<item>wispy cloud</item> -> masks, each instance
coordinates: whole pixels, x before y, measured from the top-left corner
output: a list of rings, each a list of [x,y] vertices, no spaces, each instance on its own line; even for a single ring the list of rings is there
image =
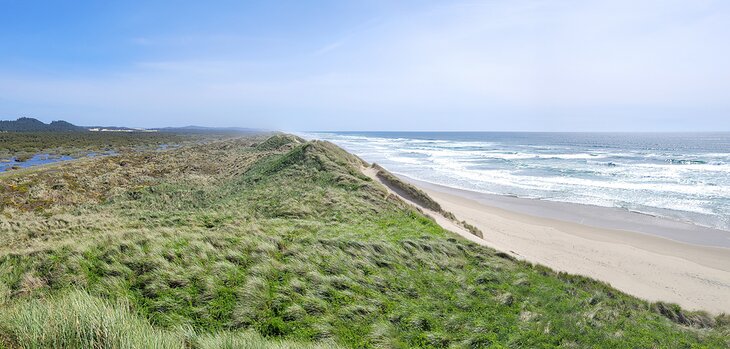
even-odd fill
[[[312,56],[316,56],[315,57],[323,55],[338,48],[344,44],[346,40],[338,40],[338,41],[328,44],[317,50],[312,53]]]
[[[251,33],[211,35],[141,36],[133,40],[133,44],[150,48],[149,54],[105,74],[61,78],[5,71],[0,78],[0,95],[30,111],[29,105],[55,106],[65,110],[78,110],[89,119],[99,112],[125,117],[137,124],[191,123],[195,120],[208,123],[316,128],[405,128],[409,125],[429,129],[465,128],[476,129],[507,129],[562,124],[571,129],[589,129],[595,114],[615,119],[615,129],[631,129],[639,117],[653,123],[661,113],[686,113],[689,126],[706,125],[714,129],[730,126],[729,119],[717,117],[730,111],[730,48],[725,42],[730,33],[730,6],[715,1],[697,2],[556,2],[513,1],[431,6],[425,10],[380,17],[339,33],[326,32],[303,43],[280,32],[252,45]],[[10,103],[0,102],[0,113],[18,112]],[[535,122],[535,115],[549,115],[550,119]]]
[[[130,39],[130,42],[133,44],[141,46],[148,46],[153,44],[153,40],[149,39],[151,38],[143,37],[135,37]]]

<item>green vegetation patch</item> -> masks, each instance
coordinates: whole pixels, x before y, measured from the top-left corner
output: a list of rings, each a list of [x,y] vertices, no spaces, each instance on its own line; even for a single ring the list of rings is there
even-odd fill
[[[279,150],[284,147],[289,145],[294,146],[305,143],[305,140],[297,136],[285,134],[279,134],[272,136],[256,146],[256,149],[262,151],[270,151]]]
[[[287,341],[279,341],[267,339],[253,331],[202,333],[196,332],[193,328],[181,326],[169,329],[156,328],[143,318],[133,312],[129,304],[123,301],[113,304],[82,291],[70,291],[44,300],[24,300],[4,309],[0,314],[0,347],[17,348],[142,348],[178,349],[189,348],[198,349],[239,348],[269,348],[314,349],[339,348],[334,344],[325,344],[313,345]]]

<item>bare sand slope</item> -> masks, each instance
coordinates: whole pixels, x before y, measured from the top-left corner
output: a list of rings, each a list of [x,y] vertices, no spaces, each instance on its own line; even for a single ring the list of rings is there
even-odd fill
[[[443,208],[482,230],[485,238],[480,239],[436,212],[419,207],[434,218],[441,226],[477,243],[503,251],[530,262],[542,264],[556,270],[582,275],[606,282],[620,290],[646,300],[672,302],[692,310],[704,310],[714,314],[730,312],[730,249],[692,245],[650,235],[619,230],[601,228],[509,211],[467,198],[456,190],[446,187],[432,185],[424,186],[417,182],[411,181],[438,202]],[[378,181],[373,169],[364,169],[365,174]]]
[[[478,243],[482,245],[486,245],[485,241],[474,235],[466,229],[443,216],[441,213],[434,211],[405,198],[392,189],[389,184],[381,180],[377,175],[377,170],[370,167],[366,167],[362,169],[363,173],[374,180],[384,185],[390,194],[400,197],[404,201],[409,203],[416,207],[417,207],[427,215],[431,217],[443,228],[458,234],[467,239],[468,240]],[[513,256],[518,257],[517,255],[513,254]]]

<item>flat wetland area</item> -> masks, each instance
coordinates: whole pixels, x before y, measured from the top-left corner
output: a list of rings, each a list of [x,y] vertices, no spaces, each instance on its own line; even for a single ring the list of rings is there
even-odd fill
[[[55,160],[59,158],[67,159],[110,154],[157,150],[189,144],[223,139],[233,137],[240,134],[231,131],[211,132],[186,132],[182,133],[166,132],[52,132],[0,132],[0,171],[9,169],[2,166],[11,163],[20,167],[24,167],[28,161],[36,157],[40,160]]]
[[[101,138],[76,144],[68,136],[40,135],[34,142],[0,133],[0,149],[6,154],[114,150],[115,154],[10,171],[0,175],[0,348],[75,347],[116,348],[218,348],[222,347],[331,348],[495,347],[550,348],[720,348],[730,346],[730,316],[687,310],[676,304],[639,299],[598,281],[525,261],[454,234],[364,172],[370,165],[330,143],[277,134],[219,137],[168,135],[176,139],[118,139],[114,145]],[[475,222],[446,205],[439,212],[465,228]],[[428,196],[415,188],[409,194],[424,200]],[[159,144],[178,144],[173,149],[160,149]],[[491,230],[480,229],[486,240]]]

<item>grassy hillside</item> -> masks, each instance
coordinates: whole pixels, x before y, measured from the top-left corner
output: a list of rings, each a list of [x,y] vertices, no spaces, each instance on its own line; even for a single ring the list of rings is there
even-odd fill
[[[306,342],[321,346],[405,348],[416,347],[535,347],[712,348],[729,346],[728,318],[685,312],[672,305],[650,304],[617,291],[601,283],[517,261],[488,248],[478,246],[449,233],[359,172],[364,162],[327,142],[308,142],[291,136],[278,135],[270,139],[246,138],[185,147],[163,152],[135,153],[0,174],[0,347],[147,347],[152,341],[160,348],[265,347],[306,347]]]

